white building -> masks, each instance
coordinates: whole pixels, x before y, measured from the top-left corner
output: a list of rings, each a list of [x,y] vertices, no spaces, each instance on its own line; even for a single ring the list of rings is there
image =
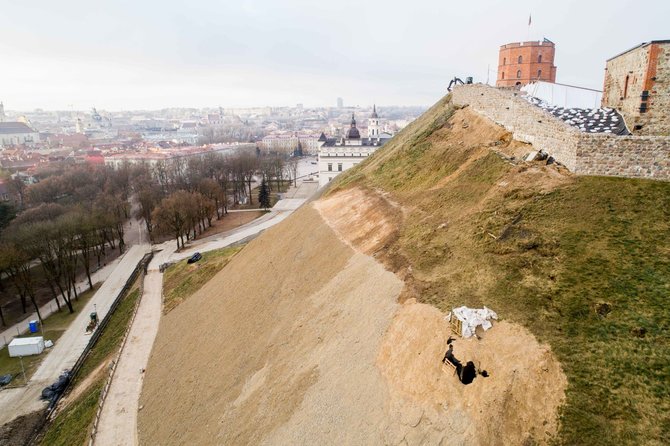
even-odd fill
[[[316,154],[321,146],[322,142],[319,134],[315,134],[291,132],[290,133],[274,134],[266,136],[261,140],[259,146],[267,153],[275,153],[292,154],[300,148],[304,154]]]
[[[319,175],[319,183],[320,187],[325,185],[342,172],[348,170],[364,160],[390,139],[392,135],[380,131],[380,124],[375,105],[373,112],[368,120],[368,138],[361,138],[360,133],[356,126],[356,121],[353,113],[350,127],[344,137],[338,140],[321,138],[321,146],[318,157]]]
[[[7,147],[17,145],[31,145],[40,141],[39,133],[23,122],[0,122],[0,146]]]

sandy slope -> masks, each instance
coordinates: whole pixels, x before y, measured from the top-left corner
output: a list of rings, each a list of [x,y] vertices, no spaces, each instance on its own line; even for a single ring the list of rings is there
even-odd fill
[[[441,365],[448,330],[439,310],[410,300],[403,305],[397,303],[404,282],[334,231],[312,206],[307,206],[248,245],[235,259],[198,293],[163,318],[146,374],[139,417],[139,434],[141,444],[440,444],[519,443],[530,435],[541,442],[554,428],[555,409],[562,396],[562,373],[550,353],[521,328],[499,323],[482,342],[457,341],[456,352],[464,358],[474,354],[493,375],[465,387]],[[374,251],[376,243],[366,243],[365,251]],[[537,399],[537,395],[553,392],[555,396]],[[369,229],[379,232],[382,228],[372,225]]]
[[[385,389],[374,361],[384,332],[394,311],[402,283],[370,258],[357,253],[340,241],[312,208],[306,207],[250,244],[231,263],[197,294],[163,318],[157,340],[147,370],[139,420],[140,441],[145,444],[216,444],[299,443],[320,438],[358,443],[370,440],[378,430],[372,419],[381,420]]]

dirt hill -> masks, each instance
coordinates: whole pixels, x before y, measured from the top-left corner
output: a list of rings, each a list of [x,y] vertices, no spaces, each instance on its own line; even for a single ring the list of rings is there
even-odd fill
[[[468,110],[455,110],[445,98],[359,167],[343,174],[325,195],[253,241],[195,295],[164,316],[146,374],[139,418],[141,444],[547,444],[552,437],[567,444],[606,444],[630,441],[659,445],[670,434],[669,405],[668,285],[670,281],[670,184],[607,178],[575,177],[559,166],[517,161],[532,147],[513,141],[508,133]],[[490,374],[464,386],[442,361],[450,332],[443,315],[453,306],[464,305],[493,307],[503,319],[477,340],[455,340],[454,352],[461,361],[471,360]]]

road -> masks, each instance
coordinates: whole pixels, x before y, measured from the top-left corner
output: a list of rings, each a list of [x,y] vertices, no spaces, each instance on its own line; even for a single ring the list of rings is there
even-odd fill
[[[318,182],[298,182],[298,188],[290,189],[268,214],[225,234],[220,234],[195,242],[180,253],[173,252],[175,245],[174,240],[160,245],[162,251],[156,254],[149,266],[144,282],[144,293],[129,335],[128,341],[122,351],[108,395],[104,403],[95,439],[96,445],[138,445],[137,432],[137,416],[139,409],[139,399],[142,387],[143,371],[147,366],[153,343],[158,331],[162,311],[162,283],[163,275],[158,270],[162,263],[178,261],[190,257],[195,251],[204,252],[222,248],[256,234],[282,221],[316,192],[318,186]]]
[[[100,288],[79,313],[68,329],[59,339],[28,382],[26,386],[4,390],[0,391],[0,425],[10,421],[16,417],[46,407],[46,403],[39,400],[42,389],[55,381],[63,371],[71,369],[83,352],[90,338],[86,333],[86,328],[90,320],[90,314],[95,308],[101,320],[107,314],[114,300],[125,284],[133,271],[142,258],[150,249],[149,244],[132,246],[118,262]]]

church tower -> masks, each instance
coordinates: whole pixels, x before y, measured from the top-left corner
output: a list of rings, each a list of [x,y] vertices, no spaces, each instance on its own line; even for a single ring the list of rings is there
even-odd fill
[[[368,136],[370,140],[374,139],[379,140],[380,136],[379,119],[376,110],[376,105],[373,105],[373,111],[368,120]]]

